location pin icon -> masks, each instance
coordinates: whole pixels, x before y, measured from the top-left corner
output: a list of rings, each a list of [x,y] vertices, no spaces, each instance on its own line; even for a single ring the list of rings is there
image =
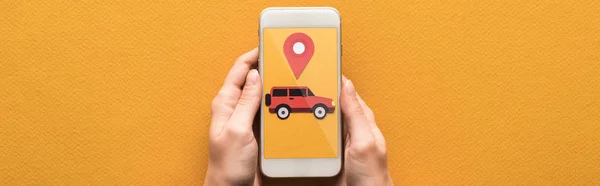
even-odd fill
[[[284,54],[297,80],[298,79],[314,54],[314,44],[311,38],[307,35],[301,32],[297,32],[292,34],[288,36],[284,43],[283,50],[284,48]]]

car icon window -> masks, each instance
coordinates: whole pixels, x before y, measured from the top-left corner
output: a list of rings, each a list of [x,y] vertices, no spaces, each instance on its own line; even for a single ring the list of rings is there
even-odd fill
[[[303,97],[306,97],[307,95],[307,89],[300,89]]]
[[[303,90],[303,89],[293,89],[289,89],[289,95],[292,96],[301,96],[305,97],[306,90],[304,89],[304,93],[304,95],[302,90]]]
[[[308,90],[308,96],[315,96],[311,90],[310,89],[306,89]]]
[[[287,96],[287,89],[274,89],[272,95],[272,96],[277,97],[283,97]]]

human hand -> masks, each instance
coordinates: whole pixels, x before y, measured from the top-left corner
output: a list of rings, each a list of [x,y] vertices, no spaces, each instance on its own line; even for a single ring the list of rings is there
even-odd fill
[[[211,107],[212,113],[211,125],[209,135],[209,163],[204,185],[258,185],[257,165],[258,147],[253,133],[252,126],[253,122],[261,101],[262,91],[262,82],[256,69],[258,57],[258,49],[256,48],[251,51],[239,57],[234,64],[226,78],[224,84],[213,101]]]
[[[356,91],[352,82],[343,75],[340,105],[342,108],[344,124],[347,130],[346,139],[344,170],[340,179],[342,185],[376,185],[380,186],[387,185],[393,185],[389,172],[387,164],[387,153],[385,140],[375,121],[373,112],[360,97]]]

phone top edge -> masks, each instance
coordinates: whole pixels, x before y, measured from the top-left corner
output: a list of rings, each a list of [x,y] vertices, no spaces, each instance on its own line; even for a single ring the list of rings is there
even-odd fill
[[[268,11],[272,11],[291,10],[330,10],[334,12],[339,16],[337,17],[341,17],[341,15],[339,11],[336,8],[332,7],[269,7],[262,10],[259,17],[262,18],[266,12],[267,13]]]
[[[341,27],[341,16],[338,10],[332,7],[271,7],[263,10],[261,13],[259,20],[259,29],[268,28],[299,28],[316,27],[314,28],[323,27]]]

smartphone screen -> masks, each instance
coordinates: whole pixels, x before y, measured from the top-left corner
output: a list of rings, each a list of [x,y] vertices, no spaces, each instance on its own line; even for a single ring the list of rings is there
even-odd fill
[[[263,28],[263,62],[264,102],[263,106],[264,158],[269,159],[294,158],[338,158],[339,123],[340,122],[338,93],[339,89],[338,80],[339,76],[338,28]]]

